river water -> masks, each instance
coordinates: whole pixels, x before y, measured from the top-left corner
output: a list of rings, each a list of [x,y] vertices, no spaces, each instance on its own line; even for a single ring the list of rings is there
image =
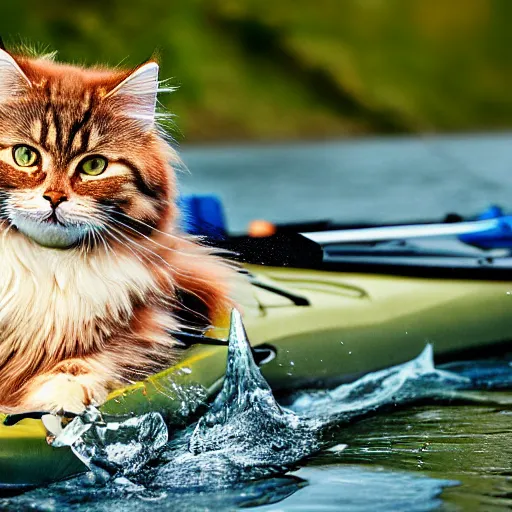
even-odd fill
[[[220,196],[225,206],[229,228],[234,232],[244,231],[249,221],[256,218],[265,218],[272,221],[288,222],[331,219],[343,222],[363,221],[398,222],[417,219],[438,219],[450,211],[466,215],[476,214],[494,202],[507,207],[512,204],[512,134],[508,134],[452,137],[393,138],[366,139],[319,143],[303,143],[290,145],[183,148],[182,155],[188,171],[179,176],[183,192],[214,193]]]
[[[232,357],[224,390],[206,416],[190,429],[176,433],[156,459],[113,476],[112,464],[104,464],[91,475],[0,501],[0,510],[205,510],[345,510],[349,511],[510,510],[512,502],[512,357],[458,363],[434,370],[428,349],[413,362],[375,374],[332,392],[307,392],[288,401],[291,411],[282,410],[252,364],[241,343]],[[340,221],[396,221],[415,218],[438,218],[449,212],[472,214],[495,202],[507,207],[512,185],[512,135],[463,138],[387,139],[270,147],[186,148],[182,153],[191,173],[181,175],[182,192],[218,193],[225,203],[230,230],[243,231],[250,219],[263,217],[277,222],[331,218]],[[86,459],[95,449],[93,437],[81,443]]]

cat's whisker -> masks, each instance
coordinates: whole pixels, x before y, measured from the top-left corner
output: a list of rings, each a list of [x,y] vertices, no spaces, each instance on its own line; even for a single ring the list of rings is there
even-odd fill
[[[193,257],[201,257],[202,255],[197,253],[165,246],[157,242],[143,233],[142,233],[133,227],[123,223],[118,219],[110,218],[110,220],[117,223],[139,235],[163,249],[170,250]],[[154,228],[153,230],[158,233],[179,241],[183,241],[183,236],[179,236],[164,232]],[[146,227],[151,228],[151,226],[138,219],[129,216],[119,212],[115,212],[122,215],[130,220],[138,223]],[[201,242],[205,240],[205,236],[195,236],[187,235],[187,238],[192,241]],[[214,248],[216,253],[228,256],[230,252],[218,248]]]
[[[113,219],[113,222],[117,225],[122,226],[122,227],[130,230],[145,239],[151,242],[157,246],[165,250],[179,252],[183,252],[174,248],[165,246],[157,242],[150,237],[144,234],[132,227],[122,222],[117,219]]]
[[[132,252],[133,255],[138,259],[141,264],[145,266],[145,262],[141,259],[139,254],[136,252],[124,242],[118,238],[113,234],[112,233],[110,228],[107,233],[122,246],[125,247]],[[147,256],[146,258],[146,263],[147,261]]]
[[[118,230],[115,230],[116,233],[121,236],[129,243],[136,246],[135,250],[140,249],[136,252],[143,251],[144,253],[148,252],[153,255],[160,259],[168,268],[170,268],[175,275],[179,275],[183,277],[187,277],[186,274],[179,272],[176,268],[172,266],[167,262],[159,255],[155,253],[147,248],[137,243]],[[200,314],[187,307],[183,307],[184,310],[189,311],[195,313],[199,317],[204,317],[205,321],[209,319],[205,316]],[[201,297],[196,293],[189,291],[188,293],[196,298],[201,299]],[[203,282],[206,284],[209,282],[205,279]],[[121,243],[118,238],[117,240],[120,244]],[[122,244],[126,247],[128,245]],[[116,229],[111,227],[110,229]]]
[[[129,244],[130,244],[136,248],[134,249],[138,249],[138,253],[146,256],[148,262],[153,263],[152,258],[146,253],[148,253],[157,258],[167,267],[174,273],[180,275],[172,265],[168,262],[161,256],[147,248],[138,243],[134,240],[129,237],[121,231],[117,229],[110,225],[110,230],[114,231],[125,240]],[[122,244],[126,247],[128,245]],[[116,240],[119,242],[119,239]]]
[[[89,230],[86,232],[86,236],[84,242],[86,243],[81,244],[81,247],[80,247],[82,255],[86,254],[88,249],[91,247],[91,243],[90,238],[91,234]]]
[[[129,243],[136,246],[136,250],[138,249],[142,251],[147,252],[157,257],[169,268],[170,268],[175,275],[179,275],[183,277],[187,277],[187,275],[180,272],[174,267],[167,262],[159,255],[155,253],[149,249],[137,243],[118,230],[115,230],[116,233],[121,236]],[[198,313],[197,311],[193,311],[192,309],[182,305],[182,308],[186,311],[193,313],[198,317],[208,321],[210,319],[206,316]],[[189,294],[201,300],[201,297],[196,293],[192,291],[188,291]],[[208,285],[208,280],[204,279],[198,279],[199,282],[203,282]],[[116,229],[111,227],[110,227],[110,229]],[[117,241],[121,243],[118,238]],[[121,244],[124,245],[127,247],[125,244]]]
[[[151,254],[152,254],[158,258],[169,268],[177,275],[184,276],[182,277],[187,277],[187,274],[182,273],[178,271],[178,269],[168,263],[164,258],[148,248],[136,242],[121,231],[119,230],[115,230],[118,234],[123,236],[126,240],[133,244],[134,244],[142,250]],[[188,255],[188,252],[182,252],[180,253]],[[165,249],[172,250],[163,246],[161,246]],[[209,281],[205,278],[204,281],[206,283]],[[180,252],[179,250],[175,252]],[[111,228],[114,229],[116,228]]]
[[[153,251],[148,251],[143,247],[138,244],[135,244],[135,247],[130,247],[129,244],[134,245],[134,241],[127,237],[121,232],[110,226],[108,230],[109,235],[115,240],[122,246],[131,251],[144,266],[146,266],[145,262],[138,256],[142,256],[147,263],[149,268],[154,262],[152,259],[146,252],[149,252],[154,255],[161,259],[163,263],[167,266],[173,271],[175,270],[171,265],[158,255],[152,252]],[[111,233],[112,229],[119,235],[123,237],[126,242],[124,242]],[[172,306],[167,300],[162,298],[162,303],[168,307]],[[171,278],[169,275],[169,279],[171,282]],[[143,251],[139,250],[142,249]]]
[[[114,252],[112,248],[99,229],[95,227],[93,227],[94,230],[100,240],[105,248],[105,251],[107,255],[111,256],[115,253]]]
[[[199,253],[194,253],[184,250],[173,247],[168,247],[161,244],[157,242],[151,238],[132,227],[122,222],[117,219],[111,219],[113,223],[123,227],[123,228],[128,229],[152,243],[157,246],[167,251],[172,251],[176,253],[183,254],[192,257],[200,258],[202,255]]]
[[[91,247],[98,247],[98,240],[96,234],[96,230],[95,232],[94,227],[89,225],[88,228],[87,232],[90,238],[91,242],[90,241]]]
[[[129,229],[131,231],[166,250],[175,250],[157,243],[149,237],[140,232],[134,228],[116,219],[110,217],[102,216],[104,223],[108,223],[113,224],[125,229]],[[124,236],[132,242],[136,243],[135,241],[125,235]],[[149,250],[141,245],[137,244],[145,250]],[[116,230],[116,232],[121,233],[123,230]],[[156,255],[160,258],[162,256]],[[155,254],[157,253],[152,253]]]
[[[115,211],[115,215],[120,215],[149,229],[152,231],[175,240],[182,241],[183,237],[166,232],[162,231],[151,225],[146,223],[143,221],[135,218],[124,213],[119,211]],[[200,241],[204,239],[204,237],[196,236],[188,236],[192,240]]]

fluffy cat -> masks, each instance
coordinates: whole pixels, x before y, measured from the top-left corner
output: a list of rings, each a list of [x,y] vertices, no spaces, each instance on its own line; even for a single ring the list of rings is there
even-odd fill
[[[190,296],[198,306],[195,319],[204,318],[203,326],[213,322],[216,315],[230,308],[229,285],[235,273],[225,262],[179,232],[176,226],[175,177],[172,165],[178,159],[157,128],[155,108],[158,89],[158,64],[150,61],[130,71],[80,67],[0,51],[0,412],[39,410],[80,412],[89,402],[102,403],[110,390],[124,383],[139,380],[173,362],[180,350],[168,332],[180,325],[181,297]]]

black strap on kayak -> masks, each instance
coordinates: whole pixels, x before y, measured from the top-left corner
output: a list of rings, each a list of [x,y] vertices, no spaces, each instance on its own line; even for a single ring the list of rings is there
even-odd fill
[[[257,287],[271,292],[286,298],[290,300],[295,306],[309,306],[310,304],[309,300],[304,297],[290,292],[281,288],[265,283],[263,283],[257,280],[251,280],[251,284]]]
[[[188,347],[199,344],[217,346],[228,346],[228,341],[223,339],[218,339],[209,337],[199,334],[189,332],[179,331],[167,331],[173,338],[179,341]]]
[[[3,425],[8,426],[12,426],[25,419],[41,419],[45,415],[51,414],[47,411],[32,411],[27,413],[11,414],[7,415],[7,416],[3,422]],[[64,411],[60,416],[70,419],[74,418],[77,415],[74,413]]]
[[[168,331],[174,338],[181,342],[189,348],[195,345],[204,345],[228,347],[228,340],[212,338],[203,335],[180,331]],[[251,351],[254,359],[257,365],[265,364],[274,358],[276,351],[274,347],[266,344],[264,344],[254,347],[251,346]]]

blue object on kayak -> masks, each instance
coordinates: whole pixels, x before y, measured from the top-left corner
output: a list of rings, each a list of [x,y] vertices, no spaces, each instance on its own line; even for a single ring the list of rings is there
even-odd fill
[[[491,205],[491,206],[476,218],[479,220],[484,220],[496,218],[504,217],[505,215],[502,208],[499,206],[495,205]]]
[[[220,200],[217,196],[208,194],[203,195],[195,194],[181,196],[178,201],[182,214],[182,222],[181,227],[187,233],[194,235],[205,236],[215,239],[220,239],[225,237],[227,232],[225,219],[222,204]]]
[[[496,226],[488,230],[475,233],[470,233],[459,236],[459,240],[465,243],[485,249],[512,248],[512,216],[504,214],[503,210],[498,206],[492,205],[478,217],[478,220],[484,220],[497,219]]]

